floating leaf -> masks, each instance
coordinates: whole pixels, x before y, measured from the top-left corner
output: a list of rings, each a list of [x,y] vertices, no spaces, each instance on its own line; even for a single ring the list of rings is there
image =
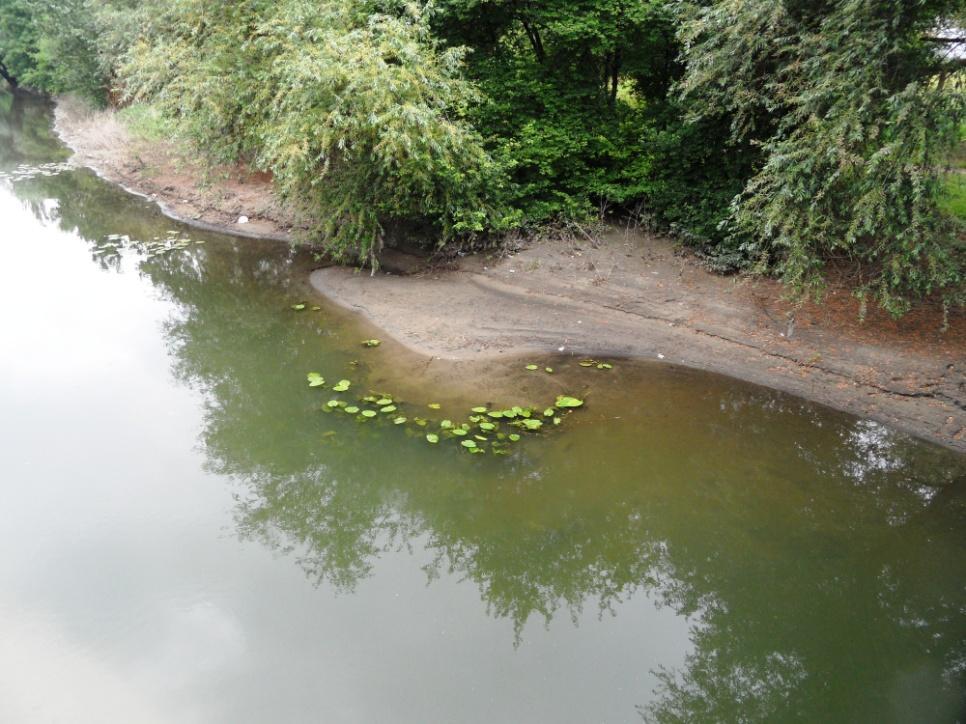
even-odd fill
[[[400,425],[405,424],[408,420],[407,418],[403,416],[398,416],[400,417],[396,417],[393,421],[395,425]]]
[[[389,405],[393,403],[393,400],[389,397],[381,397],[383,398],[376,399],[375,402],[376,405],[381,406]]]
[[[331,400],[327,402],[327,407],[330,408],[336,408],[338,407],[343,403],[339,400]]]
[[[454,426],[453,425],[452,421],[445,419],[440,422],[440,428],[445,429],[450,429]]]
[[[432,444],[435,444],[439,442],[439,435],[432,433],[430,433],[425,436],[427,441]]]
[[[538,365],[533,364],[530,364],[526,365],[525,369],[529,371],[535,371],[539,369]]]
[[[482,422],[479,426],[481,430],[490,431],[496,429],[496,425],[492,423],[486,422]]]
[[[356,406],[348,406],[345,408],[345,412],[349,414],[356,414],[358,413],[360,408]]]
[[[441,405],[438,403],[430,403],[426,406],[431,409],[437,410],[441,409]]]
[[[315,372],[311,372],[307,374],[307,379],[310,387],[319,387],[324,386],[325,380],[319,373]]]
[[[476,442],[473,440],[465,440],[461,442],[462,446],[466,448],[473,449],[478,447]]]
[[[513,442],[518,442],[521,438],[522,437],[518,434],[516,433],[512,433],[508,435],[508,439]]]
[[[556,413],[556,412],[555,408],[551,407],[546,409],[543,413],[545,417],[553,417]]]
[[[562,422],[562,418],[558,417],[553,418],[553,423],[556,427],[556,425],[560,425]]]
[[[505,414],[501,411],[491,411],[487,413],[489,417],[497,419],[502,418]]]
[[[385,413],[389,413],[396,412],[398,408],[394,405],[389,405],[382,408],[381,412]]]
[[[348,390],[352,383],[348,380],[343,379],[338,382],[332,389],[337,392],[344,392]]]
[[[524,426],[530,431],[534,431],[538,430],[543,426],[543,422],[538,419],[527,419],[522,421]]]
[[[553,368],[549,367],[545,367],[544,370],[546,373],[551,374],[554,372]]]
[[[473,423],[478,423],[482,420],[484,419],[484,418],[478,415],[474,415],[467,418]]]
[[[377,416],[377,412],[372,410],[363,410],[361,414],[363,417],[368,418],[373,418]]]
[[[369,348],[374,348],[380,346],[381,341],[377,339],[370,339],[362,342],[362,346]]]
[[[480,435],[474,435],[474,438],[479,441],[484,442],[488,441],[488,438],[484,436]]]
[[[613,365],[606,363],[600,363],[596,365],[597,369],[602,370],[607,370],[612,369]]]
[[[568,396],[558,396],[555,405],[555,407],[562,409],[569,408],[576,408],[581,407],[584,403],[580,399]]]
[[[293,305],[292,304],[291,308],[296,311],[301,311],[305,310],[307,305],[304,303],[301,303]]]
[[[502,417],[507,418],[511,418],[511,419],[516,417],[518,413],[515,409],[508,409],[502,411]]]
[[[481,414],[485,414],[488,410],[488,409],[489,408],[480,406],[481,407],[474,407],[471,411],[475,413]]]
[[[587,368],[595,366],[596,362],[593,360],[588,360],[590,359],[586,360],[583,360],[579,362],[579,366]]]
[[[319,306],[312,306],[311,309],[313,311],[321,311],[321,307]],[[203,242],[199,242],[197,243],[201,243]]]
[[[462,428],[455,428],[453,429],[452,430],[452,434],[456,436],[462,437],[467,435],[467,430],[466,430]]]

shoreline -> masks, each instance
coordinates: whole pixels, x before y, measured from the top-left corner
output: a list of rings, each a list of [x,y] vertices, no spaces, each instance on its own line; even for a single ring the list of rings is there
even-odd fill
[[[856,301],[844,290],[831,289],[822,305],[807,304],[795,309],[781,298],[781,287],[773,280],[724,277],[707,272],[695,259],[682,257],[670,240],[637,231],[612,229],[595,240],[534,242],[511,257],[466,257],[450,270],[424,269],[402,275],[383,270],[372,276],[342,267],[322,268],[311,273],[311,287],[330,301],[357,314],[411,352],[431,360],[483,363],[529,354],[620,357],[658,361],[721,374],[788,393],[898,429],[966,454],[966,315],[955,313],[945,334],[940,332],[941,310],[924,306],[896,322],[873,309],[860,325]],[[169,145],[132,138],[115,118],[86,116],[60,100],[55,111],[55,132],[74,153],[73,163],[89,167],[102,178],[157,203],[167,216],[211,231],[290,242],[293,220],[273,197],[269,179],[237,169],[222,170],[221,179],[213,182]],[[249,224],[236,223],[241,215],[249,215]]]

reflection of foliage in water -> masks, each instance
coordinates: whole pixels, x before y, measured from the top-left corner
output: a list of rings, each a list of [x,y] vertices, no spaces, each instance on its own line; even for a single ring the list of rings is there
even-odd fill
[[[238,479],[237,516],[240,534],[293,554],[312,580],[349,590],[371,573],[375,561],[385,550],[425,547],[429,579],[448,574],[474,582],[493,615],[510,619],[520,637],[531,617],[549,619],[563,610],[575,616],[591,601],[605,614],[645,595],[693,621],[692,648],[681,671],[664,671],[658,701],[640,712],[655,721],[809,720],[887,720],[930,711],[937,720],[956,707],[964,684],[964,501],[961,463],[948,454],[765,390],[703,378],[687,390],[648,400],[673,411],[647,427],[597,425],[516,451],[509,459],[470,460],[456,451],[428,451],[418,445],[398,444],[380,428],[318,414],[318,399],[303,384],[306,369],[342,370],[354,355],[359,337],[340,343],[341,327],[326,315],[295,315],[289,310],[305,260],[285,247],[209,236],[210,244],[140,263],[140,272],[179,309],[165,327],[178,378],[204,392],[206,403],[202,440],[211,470]],[[56,222],[94,242],[115,231],[148,238],[171,225],[142,202],[118,193],[86,172],[19,183],[17,190],[48,224],[43,198],[59,199]],[[657,413],[628,396],[627,419]],[[326,425],[337,435],[322,439]]]

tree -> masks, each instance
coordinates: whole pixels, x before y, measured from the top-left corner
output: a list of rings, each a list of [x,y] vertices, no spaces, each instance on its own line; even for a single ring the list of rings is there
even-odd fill
[[[725,110],[732,116],[731,141],[760,144],[764,159],[732,207],[730,232],[741,242],[743,251],[765,267],[773,266],[798,293],[820,290],[830,262],[843,268],[852,277],[859,299],[873,298],[895,316],[907,310],[914,300],[939,292],[947,304],[964,303],[964,264],[957,223],[940,212],[944,167],[959,136],[959,125],[966,111],[962,58],[949,53],[956,44],[938,34],[962,13],[958,0],[907,0],[885,3],[868,0],[721,0],[705,8],[696,8],[680,32],[688,71],[680,87],[699,118]]]
[[[356,255],[373,261],[390,229],[403,223],[423,227],[434,244],[500,228],[501,170],[483,148],[480,137],[463,118],[476,90],[460,77],[463,50],[439,48],[418,5],[407,5],[397,14],[372,13],[359,2],[258,1],[242,4],[181,0],[150,24],[120,71],[128,99],[156,102],[207,150],[227,160],[245,160],[273,173],[282,195],[304,211],[313,233],[336,256]]]

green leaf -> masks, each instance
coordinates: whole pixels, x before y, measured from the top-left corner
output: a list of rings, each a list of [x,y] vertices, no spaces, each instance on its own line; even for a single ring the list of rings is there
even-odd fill
[[[403,416],[398,416],[400,417],[396,417],[393,421],[395,425],[401,425],[406,423],[408,419],[407,418]]]
[[[545,417],[553,417],[556,413],[556,412],[555,408],[551,407],[546,409],[543,413]]]
[[[352,383],[348,380],[343,379],[338,382],[332,389],[337,392],[344,392],[348,390]]]
[[[530,364],[526,365],[525,369],[529,371],[535,371],[539,369],[538,365],[534,364]]]
[[[520,434],[515,433],[511,433],[508,435],[508,439],[513,442],[518,442],[521,438]]]
[[[431,409],[437,410],[441,409],[441,405],[438,403],[430,403],[426,406]]]
[[[375,404],[379,406],[383,406],[392,404],[393,402],[392,398],[388,397],[383,397],[375,400]]]
[[[320,387],[325,385],[325,380],[319,373],[315,372],[311,372],[307,374],[307,379],[310,387],[314,388],[316,387]]]
[[[464,440],[460,443],[463,447],[471,449],[478,447],[476,442],[473,440]]]
[[[561,409],[581,407],[584,403],[583,401],[577,398],[568,396],[558,396],[556,400],[555,407]]]
[[[486,422],[482,422],[479,426],[481,430],[490,431],[496,429],[496,425],[492,423]]]
[[[522,421],[527,430],[534,431],[539,430],[543,426],[543,422],[538,419],[527,419]]]
[[[377,339],[370,339],[362,342],[362,346],[369,348],[374,348],[380,346],[381,341]]]
[[[291,308],[292,309],[296,311],[301,311],[305,310],[307,305],[304,303],[300,303],[298,304],[292,305]]]
[[[443,419],[439,424],[440,428],[445,429],[451,429],[453,426],[453,422],[447,419]]]
[[[435,444],[439,442],[439,436],[433,433],[429,433],[425,436],[428,443]]]
[[[488,410],[488,409],[489,408],[480,406],[481,407],[474,407],[471,411],[475,413],[481,414],[485,414]]]
[[[378,413],[376,411],[370,410],[363,410],[361,414],[363,417],[368,418],[372,418],[376,417]]]
[[[359,412],[360,408],[356,406],[347,406],[344,411],[348,414],[356,414]]]
[[[387,405],[381,409],[382,414],[383,413],[389,413],[396,412],[398,408],[397,407],[396,405]]]

